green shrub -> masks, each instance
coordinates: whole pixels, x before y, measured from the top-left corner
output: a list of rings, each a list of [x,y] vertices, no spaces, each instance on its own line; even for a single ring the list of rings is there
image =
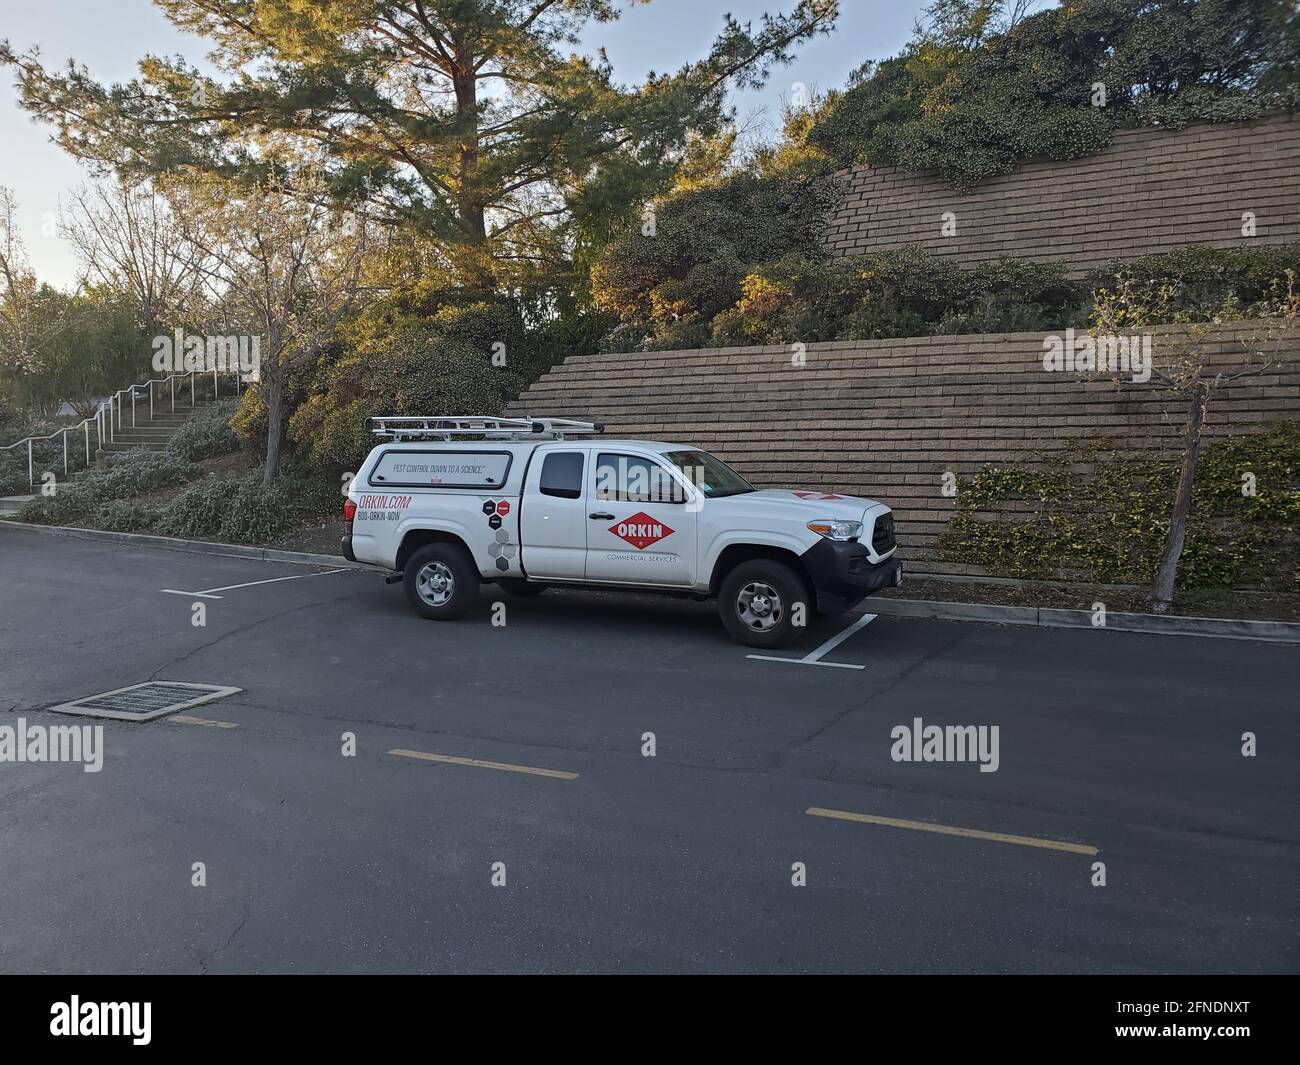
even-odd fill
[[[1191,247],[1127,262],[1115,261],[1095,270],[1082,282],[1069,279],[1062,264],[1001,259],[962,269],[951,258],[913,247],[830,261],[815,254],[791,254],[737,268],[733,263],[716,264],[718,274],[738,269],[733,303],[715,312],[716,290],[705,289],[700,302],[692,302],[689,285],[670,279],[652,287],[648,314],[634,301],[628,304],[632,318],[609,332],[600,346],[605,350],[650,350],[959,334],[1040,331],[1087,326],[1094,288],[1113,288],[1121,278],[1134,278],[1154,288],[1178,280],[1177,297],[1169,303],[1167,321],[1181,316],[1208,321],[1230,296],[1246,307],[1261,300],[1289,269],[1300,275],[1300,243],[1274,247],[1225,249]]]
[[[735,305],[742,298],[742,285],[753,264],[773,262],[787,256],[819,258],[819,240],[825,213],[837,194],[832,183],[826,178],[762,176],[742,172],[717,183],[681,192],[656,205],[654,236],[642,236],[640,219],[605,248],[592,270],[592,293],[597,306],[627,327],[622,333],[650,335],[654,348],[698,346],[708,340],[712,318]]]
[[[128,499],[117,499],[100,505],[96,511],[93,520],[89,523],[93,528],[110,531],[131,532],[153,532],[158,514],[157,508]]]
[[[1190,246],[1172,252],[1150,255],[1129,261],[1111,261],[1092,272],[1084,281],[1088,289],[1113,288],[1119,278],[1132,278],[1142,289],[1152,291],[1179,282],[1169,307],[1171,313],[1205,314],[1221,307],[1231,299],[1246,308],[1260,302],[1270,294],[1271,287],[1283,278],[1288,269],[1300,276],[1300,242],[1284,245],[1244,248],[1217,248]]]
[[[1113,444],[1077,441],[1062,453],[1032,466],[990,468],[959,480],[958,510],[940,541],[947,560],[983,566],[995,574],[1040,579],[1065,570],[1102,583],[1149,584],[1162,554],[1178,473],[1178,462],[1120,457]],[[1300,578],[1300,422],[1280,422],[1263,433],[1215,442],[1204,450],[1196,479],[1187,539],[1180,564],[1180,584],[1186,587],[1230,586],[1297,589]],[[1255,473],[1256,495],[1242,495],[1242,473]],[[1029,509],[1025,514],[1002,512],[1003,505],[1018,502]]]
[[[58,485],[54,496],[39,495],[25,506],[20,514],[20,520],[46,524],[84,524],[94,520],[102,504],[115,500],[130,500],[145,494],[187,483],[202,473],[202,467],[168,454],[140,449],[113,455],[109,465],[93,470],[80,480]]]
[[[154,527],[158,534],[182,538],[208,539],[218,537],[233,495],[237,489],[237,482],[219,477],[211,477],[194,483],[169,501],[157,516]]]
[[[1045,329],[1086,322],[1086,295],[1080,286],[1068,280],[1061,265],[1001,260],[963,271],[950,259],[922,249],[908,248],[833,262],[793,254],[747,268],[738,284],[736,302],[705,320],[703,309],[689,309],[684,301],[675,308],[673,318],[650,323],[631,322],[610,334],[606,346],[612,351],[618,343],[651,348],[717,346],[870,339],[950,333],[997,332]]]
[[[535,375],[539,361],[527,342],[517,312],[508,307],[482,304],[446,309],[430,318],[393,315],[356,324],[345,354],[322,365],[308,395],[289,420],[289,437],[298,452],[322,475],[337,480],[339,473],[355,469],[374,444],[363,432],[364,418],[377,415],[424,415],[432,413],[498,413]],[[493,346],[499,342],[506,365],[493,365]]]
[[[168,448],[171,453],[191,462],[231,453],[239,449],[240,442],[230,424],[230,420],[240,408],[241,401],[233,398],[221,401],[193,417],[178,428],[169,442]]]
[[[326,504],[326,495],[330,504],[337,500],[337,487],[328,495],[320,483],[282,477],[268,485],[257,474],[241,478],[209,478],[192,485],[166,503],[155,515],[152,527],[157,534],[190,539],[215,539],[229,542],[251,544],[270,542],[290,532],[305,520],[319,515]]]
[[[1240,121],[1296,104],[1300,19],[1291,0],[1078,0],[1023,18],[1005,33],[971,32],[971,26],[933,27],[919,36],[902,55],[873,66],[857,84],[828,101],[812,122],[806,142],[826,154],[832,166],[883,164],[937,172],[958,187],[970,186],[1032,158],[1072,159],[1097,152],[1110,145],[1115,127],[1153,124],[1170,129],[1198,121]],[[1105,86],[1105,104],[1094,106],[1094,86]]]
[[[257,387],[250,387],[241,396],[235,411],[230,418],[229,424],[239,446],[256,454],[265,455],[267,443],[267,414],[265,404]]]
[[[252,477],[244,481],[230,500],[228,509],[219,531],[221,539],[239,543],[264,543],[286,534],[302,522],[304,515],[302,500],[296,484],[283,478],[268,485],[259,477]]]

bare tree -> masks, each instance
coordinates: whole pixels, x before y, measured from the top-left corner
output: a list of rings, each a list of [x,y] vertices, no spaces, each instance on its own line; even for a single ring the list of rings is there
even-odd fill
[[[33,305],[38,285],[35,274],[30,266],[16,219],[18,204],[11,189],[0,185],[0,360],[6,373],[16,377],[31,367],[36,350],[32,317]]]
[[[1152,590],[1152,608],[1157,612],[1167,611],[1174,601],[1178,566],[1186,536],[1207,413],[1217,390],[1243,378],[1259,376],[1278,365],[1277,354],[1283,342],[1292,335],[1300,309],[1295,273],[1288,269],[1283,280],[1276,280],[1265,298],[1245,308],[1231,295],[1210,315],[1179,310],[1182,280],[1156,286],[1144,285],[1126,277],[1113,289],[1100,289],[1094,295],[1092,338],[1100,350],[1101,344],[1124,335],[1153,334],[1155,356],[1150,363],[1151,378],[1184,413],[1180,471],[1163,552]]]
[[[88,278],[132,295],[140,308],[141,324],[149,335],[156,335],[177,324],[201,287],[200,264],[196,247],[184,238],[184,233],[165,198],[147,184],[132,187],[110,179],[75,191],[67,215],[61,220],[60,235],[74,247]]]
[[[340,317],[357,301],[363,255],[367,247],[369,224],[364,216],[331,208],[320,180],[309,175],[290,189],[273,178],[246,189],[208,178],[194,178],[169,189],[173,212],[181,226],[212,302],[248,325],[261,347],[257,387],[266,407],[268,420],[265,480],[269,483],[276,476],[284,427],[284,397],[290,372],[310,363],[322,346],[330,340]]]

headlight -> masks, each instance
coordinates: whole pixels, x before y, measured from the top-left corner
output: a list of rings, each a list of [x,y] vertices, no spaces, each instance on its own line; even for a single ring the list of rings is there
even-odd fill
[[[862,535],[863,526],[861,522],[842,520],[809,521],[807,528],[820,535],[835,541],[850,541],[858,539]]]

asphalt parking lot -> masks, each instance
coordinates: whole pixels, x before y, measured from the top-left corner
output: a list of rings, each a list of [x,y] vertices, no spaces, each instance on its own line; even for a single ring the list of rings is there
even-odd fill
[[[1294,645],[890,618],[863,623],[812,664],[762,660],[727,639],[710,604],[574,592],[514,600],[486,586],[474,616],[456,624],[422,621],[378,574],[172,552],[0,526],[0,723],[70,721],[48,706],[151,679],[238,686],[242,692],[172,720],[105,723],[105,764],[98,774],[67,764],[0,763],[0,972],[754,971],[969,972],[1281,972],[1298,970],[1300,655]],[[923,722],[999,726],[999,767],[893,761],[892,728]],[[824,649],[852,618],[821,624],[789,658]],[[1258,754],[1242,757],[1245,731],[1257,736]],[[206,885],[192,886],[193,863],[204,863]],[[196,601],[206,605],[206,626],[192,625]],[[356,756],[342,754],[345,732],[356,735]],[[505,625],[493,625],[494,602],[505,602]]]

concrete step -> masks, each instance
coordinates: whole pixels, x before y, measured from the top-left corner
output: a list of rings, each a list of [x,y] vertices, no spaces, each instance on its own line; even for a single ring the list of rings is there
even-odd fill
[[[36,498],[35,495],[13,495],[15,496],[0,497],[0,517],[16,515],[26,503]]]
[[[129,442],[122,442],[119,438],[118,442],[105,444],[104,448],[105,452],[123,452],[140,449],[156,452],[167,451],[167,441]]]
[[[200,412],[212,405],[201,402],[193,409],[189,406],[187,401],[183,406],[179,403],[173,412],[169,407],[156,405],[152,420],[182,423],[187,420],[193,413]],[[137,424],[150,421],[148,407],[136,408],[135,419]],[[122,422],[129,427],[131,420],[131,408],[127,406],[122,409]]]
[[[189,420],[189,415],[179,415],[172,416],[160,416],[152,419],[137,417],[133,426],[129,415],[124,421],[122,425],[114,427],[120,431],[151,426],[158,427],[174,428],[184,424]]]

